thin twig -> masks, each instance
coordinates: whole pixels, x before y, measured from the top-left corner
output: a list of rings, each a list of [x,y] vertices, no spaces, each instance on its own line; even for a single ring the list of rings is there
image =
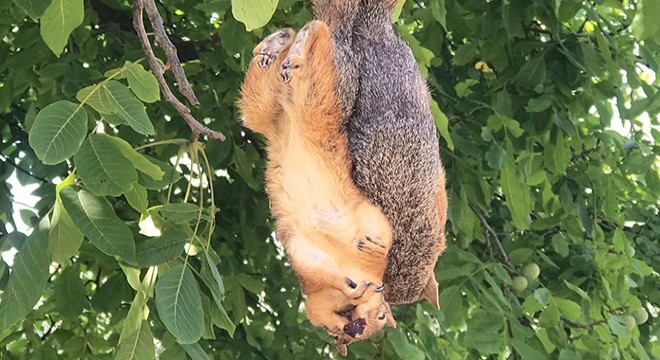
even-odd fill
[[[486,232],[486,235],[490,234],[492,236],[495,243],[499,251],[500,255],[502,259],[502,263],[506,266],[511,273],[516,273],[514,266],[511,263],[499,239],[497,234],[488,223],[487,221],[479,209],[470,202],[469,205],[473,212],[476,214],[480,221],[482,226]]]
[[[0,160],[10,165],[16,169],[16,170],[25,174],[31,177],[44,183],[49,183],[50,181],[42,177],[38,176],[16,164],[8,158],[4,157],[5,156],[0,156]]]
[[[213,139],[224,141],[226,137],[222,133],[210,129],[196,120],[192,115],[190,109],[181,102],[171,91],[163,75],[166,69],[172,70],[176,79],[180,92],[194,105],[199,103],[190,87],[177,55],[177,50],[172,44],[164,31],[162,19],[157,9],[153,0],[134,0],[134,13],[133,24],[152,71],[157,79],[165,100],[172,104],[192,130],[191,141],[196,141],[200,134],[204,134]],[[168,61],[166,68],[160,65],[154,53],[146,31],[144,25],[142,12],[146,8],[148,17],[152,26],[155,36],[156,43],[162,47],[167,55]]]
[[[582,324],[578,322],[568,319],[564,314],[560,315],[560,319],[569,325],[576,328],[587,329],[591,329],[596,326],[608,322],[605,320],[600,320],[587,324]]]

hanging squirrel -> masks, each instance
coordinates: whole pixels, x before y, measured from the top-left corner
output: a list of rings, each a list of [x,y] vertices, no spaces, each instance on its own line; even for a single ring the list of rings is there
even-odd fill
[[[426,297],[437,307],[437,285],[433,271],[438,256],[444,249],[444,226],[446,219],[446,197],[435,126],[429,107],[430,95],[409,48],[394,33],[389,21],[395,0],[314,0],[315,12],[320,21],[312,21],[296,35],[291,29],[283,29],[268,37],[257,46],[242,89],[241,107],[245,126],[267,137],[268,163],[266,177],[272,212],[277,221],[277,233],[307,296],[306,312],[313,325],[325,328],[334,339],[339,351],[345,355],[349,343],[366,338],[386,325],[396,326],[388,304],[410,303]]]
[[[292,29],[282,29],[263,40],[256,48],[243,85],[240,106],[245,126],[266,136],[268,160],[266,172],[266,186],[271,202],[271,211],[277,222],[277,237],[286,249],[290,263],[300,280],[306,299],[306,313],[313,325],[322,327],[332,336],[339,351],[346,355],[347,344],[368,337],[386,325],[397,326],[388,304],[384,299],[382,282],[392,238],[389,222],[381,210],[364,197],[351,178],[351,162],[348,152],[348,139],[342,128],[344,120],[335,92],[337,75],[335,68],[331,36],[327,26],[319,21],[312,21],[296,35]]]
[[[391,24],[392,12],[399,0],[312,0],[316,18],[327,24],[332,34],[337,79],[335,89],[345,122],[349,151],[352,158],[352,179],[365,196],[382,210],[392,227],[393,243],[388,255],[388,263],[384,274],[385,298],[391,305],[414,302],[426,298],[438,309],[438,289],[434,274],[434,268],[438,257],[445,249],[445,229],[447,206],[444,171],[440,160],[437,131],[430,107],[430,94],[409,46],[396,35]]]

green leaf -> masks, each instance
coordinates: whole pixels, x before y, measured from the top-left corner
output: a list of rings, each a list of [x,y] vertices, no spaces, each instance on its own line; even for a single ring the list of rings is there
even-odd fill
[[[487,161],[489,166],[493,169],[497,170],[501,169],[504,164],[505,164],[507,160],[507,156],[506,152],[502,146],[495,142],[491,146],[488,152],[486,153],[485,157]]]
[[[181,346],[190,357],[193,360],[211,360],[211,358],[207,355],[199,344],[200,343],[196,343],[192,344],[182,344]]]
[[[156,296],[155,300],[159,316],[167,329],[177,340],[180,344],[191,344],[196,342],[200,339],[203,330],[204,322],[200,293],[198,284],[189,268],[183,265],[177,265],[169,270],[159,278],[156,284]]]
[[[399,0],[392,13],[391,20],[392,23],[396,22],[399,18],[403,7],[405,3],[405,0]]]
[[[83,235],[75,225],[59,199],[57,199],[53,208],[53,215],[51,221],[51,225],[48,237],[48,250],[51,257],[54,261],[62,265],[72,257],[77,254],[83,240]]]
[[[146,189],[142,186],[137,183],[134,183],[129,191],[125,192],[124,195],[130,206],[142,214],[146,214],[148,205],[148,194]]]
[[[588,294],[577,286],[572,284],[566,280],[564,278],[564,283],[569,289],[573,291],[586,301],[591,302],[591,299]]]
[[[493,114],[488,117],[487,122],[487,126],[491,131],[496,132],[503,128],[510,132],[512,136],[516,137],[520,137],[524,131],[520,126],[519,122],[514,119],[504,116],[500,114]]]
[[[616,336],[623,337],[628,337],[632,334],[630,334],[630,329],[628,329],[624,323],[618,321],[612,317],[607,320],[607,324],[609,325],[610,329]]]
[[[135,246],[132,233],[126,224],[117,217],[111,204],[105,199],[96,197],[86,190],[75,191],[72,187],[65,187],[60,193],[64,207],[70,215],[76,225],[85,236],[100,250],[106,254],[112,256],[117,256],[129,262],[133,262],[135,258]]]
[[[116,114],[112,116],[117,116],[127,123],[134,130],[139,133],[145,135],[155,135],[155,130],[151,122],[147,116],[144,106],[133,94],[127,87],[116,81],[109,81],[106,86],[108,99],[112,105],[116,110]]]
[[[41,17],[44,12],[50,4],[52,0],[14,0],[14,3],[22,9],[34,20],[36,20]]]
[[[445,0],[436,0],[431,2],[431,12],[434,19],[446,30],[447,28],[446,19],[447,11],[445,5]]]
[[[138,152],[126,141],[118,137],[112,136],[108,136],[108,139],[114,143],[121,152],[121,154],[127,158],[135,167],[139,171],[146,174],[151,178],[157,180],[163,180],[164,171],[157,165],[152,162],[146,157]]]
[[[637,2],[637,8],[632,23],[632,30],[635,37],[640,41],[647,40],[651,40],[660,43],[660,23],[658,20],[660,17],[660,4],[658,1],[650,0],[641,0]]]
[[[24,319],[38,301],[46,287],[49,275],[49,266],[51,262],[48,256],[47,244],[48,240],[49,222],[46,216],[33,231],[24,243],[20,250],[15,256],[8,283],[2,294],[0,305],[0,332],[2,332],[17,322]]]
[[[61,100],[47,106],[37,114],[29,135],[29,141],[30,145],[34,150],[37,156],[44,164],[51,165],[57,164],[67,159],[76,153],[86,135],[87,129],[87,114],[81,106],[68,101]]]
[[[453,285],[443,290],[439,296],[439,300],[440,308],[445,309],[450,309],[451,311],[443,312],[445,319],[447,325],[452,327],[461,326],[465,317],[465,311],[459,286]]]
[[[163,230],[162,236],[156,237],[149,237],[141,241],[136,241],[137,264],[141,267],[145,267],[159,265],[178,256],[183,252],[185,243],[191,236],[183,228],[167,228]]]
[[[231,0],[231,4],[232,14],[235,19],[245,24],[247,32],[258,28],[262,27],[268,23],[273,15],[278,3],[278,0]]]
[[[523,230],[528,228],[529,220],[529,215],[531,212],[530,188],[525,184],[521,183],[515,173],[515,167],[510,161],[503,166],[501,173],[500,185],[506,197],[506,204],[510,211],[514,223],[517,228]]]
[[[253,172],[254,162],[249,158],[247,153],[241,148],[235,145],[234,150],[234,161],[237,170],[242,179],[246,182],[249,187],[255,190],[259,190],[260,186],[260,182],[256,178]]]
[[[73,266],[69,266],[61,272],[55,283],[55,289],[54,298],[56,309],[62,316],[71,321],[76,321],[88,304],[85,291],[85,287],[80,276],[80,268]]]
[[[115,356],[115,360],[148,360],[155,359],[155,348],[152,335],[148,321],[141,321],[141,323],[138,330],[128,335],[119,343]]]
[[[504,327],[504,318],[501,314],[488,312],[481,310],[476,310],[468,321],[467,329],[470,329],[465,334],[465,342],[466,346],[476,349],[483,354],[496,354],[502,352],[503,342],[503,335],[501,331]]]
[[[200,274],[201,279],[211,292],[214,302],[219,313],[219,316],[214,316],[213,321],[217,326],[226,330],[232,338],[236,327],[226,313],[226,312],[222,303],[225,295],[225,291],[223,282],[217,268],[217,263],[220,261],[218,256],[212,248],[203,247],[202,268]]]
[[[154,75],[150,71],[146,71],[141,64],[136,64],[133,66],[129,67],[127,77],[128,83],[130,88],[138,98],[144,102],[151,103],[160,100],[160,92],[159,85]]]
[[[72,31],[82,23],[84,15],[84,11],[83,0],[53,0],[41,17],[40,33],[44,41],[58,58],[62,52]]]
[[[107,90],[104,83],[94,85],[89,86],[78,91],[76,95],[76,99],[82,104],[86,104],[91,106],[95,110],[101,114],[112,114],[116,112],[116,110],[108,98]]]
[[[529,89],[533,89],[538,92],[539,86],[542,86],[545,81],[547,74],[547,72],[544,58],[541,55],[525,63],[520,69],[515,78],[520,85]]]
[[[419,346],[416,346],[410,343],[406,337],[403,331],[399,330],[395,330],[387,333],[387,340],[391,343],[399,358],[403,359],[414,360],[421,360],[425,358],[425,354]]]
[[[153,216],[157,216],[165,221],[176,225],[185,224],[198,219],[200,212],[200,208],[198,205],[190,203],[170,203],[153,207],[148,209],[148,213]]]
[[[555,252],[559,255],[563,257],[564,257],[568,256],[569,252],[569,247],[568,242],[566,238],[563,234],[559,233],[552,236],[551,242]]]
[[[545,352],[541,347],[541,349],[535,348],[529,345],[525,341],[515,338],[509,340],[514,349],[521,355],[522,359],[531,360],[540,360],[547,359]]]
[[[439,107],[436,101],[431,100],[431,110],[436,122],[436,126],[440,133],[443,138],[447,143],[448,148],[452,151],[454,150],[454,146],[453,142],[449,133],[448,127],[449,121],[446,115],[442,111]]]
[[[124,300],[129,301],[132,297],[132,293],[130,285],[128,284],[124,275],[120,272],[117,272],[111,276],[95,291],[91,301],[92,306],[98,311],[111,313],[119,307]]]
[[[545,95],[540,97],[530,99],[527,104],[526,109],[529,112],[541,112],[549,108],[552,104],[552,97],[548,96],[549,95]]]
[[[83,143],[80,149],[73,159],[79,176],[87,189],[97,196],[118,196],[125,192],[129,191],[134,183],[137,182],[137,171],[131,166],[127,166],[128,161],[117,148],[109,135],[103,134],[92,134]]]
[[[157,179],[150,176],[142,172],[138,172],[138,180],[139,184],[143,186],[147,189],[154,190],[160,190],[177,181],[180,179],[180,176],[173,166],[169,164],[149,156],[145,156],[149,161],[159,167],[163,174],[162,179]]]

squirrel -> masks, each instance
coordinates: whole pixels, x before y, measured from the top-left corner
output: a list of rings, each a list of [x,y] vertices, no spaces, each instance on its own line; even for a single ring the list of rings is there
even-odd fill
[[[430,107],[430,93],[409,46],[396,35],[391,24],[392,12],[399,0],[312,0],[316,18],[327,24],[332,35],[336,76],[335,92],[339,101],[348,139],[349,152],[352,159],[352,179],[365,196],[382,210],[392,227],[393,239],[384,276],[385,298],[390,305],[410,303],[426,298],[438,309],[438,286],[433,272],[438,256],[445,250],[445,229],[447,206],[444,171],[440,159],[437,131]]]
[[[339,351],[345,355],[349,343],[365,338],[387,325],[397,326],[389,306],[384,299],[382,282],[392,238],[390,224],[380,209],[369,201],[355,185],[351,177],[351,161],[340,103],[335,93],[338,76],[335,68],[331,33],[322,21],[312,21],[296,34],[292,29],[281,29],[264,39],[255,49],[241,91],[242,97],[239,103],[245,127],[264,135],[267,141],[266,189],[270,199],[272,214],[276,220],[276,237],[283,245],[307,299],[305,307],[308,318],[313,325],[324,328],[332,337]]]

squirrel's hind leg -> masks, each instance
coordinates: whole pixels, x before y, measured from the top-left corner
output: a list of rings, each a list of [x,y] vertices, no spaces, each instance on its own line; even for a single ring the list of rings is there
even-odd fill
[[[283,82],[289,85],[287,96],[289,104],[295,113],[301,114],[300,125],[305,126],[305,133],[312,138],[326,141],[336,137],[341,127],[342,121],[341,110],[334,89],[338,76],[334,63],[334,52],[332,39],[328,26],[321,21],[313,20],[301,29],[289,51],[287,57],[282,64],[280,72]]]
[[[295,33],[290,27],[279,30],[267,37],[253,49],[253,58],[251,62],[241,89],[242,97],[239,103],[243,118],[243,122],[246,127],[254,131],[262,134],[267,138],[271,139],[277,127],[276,120],[282,111],[279,98],[282,88],[281,80],[278,71],[295,37]]]

